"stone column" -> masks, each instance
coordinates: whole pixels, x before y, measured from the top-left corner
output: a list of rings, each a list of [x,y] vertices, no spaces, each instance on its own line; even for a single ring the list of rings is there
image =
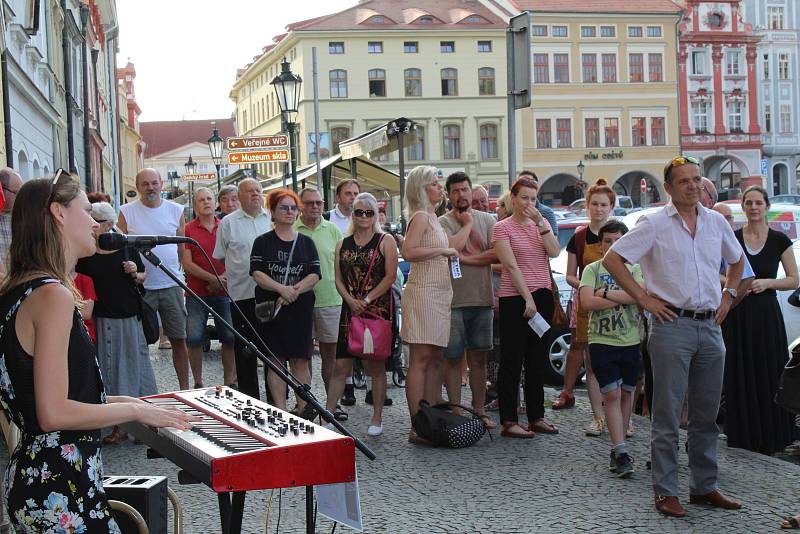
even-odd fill
[[[689,108],[691,104],[688,93],[688,74],[686,64],[688,55],[685,44],[682,44],[678,55],[678,75],[679,91],[680,113],[680,136],[691,134],[689,122]]]
[[[712,48],[713,76],[714,106],[714,113],[715,119],[714,130],[714,134],[720,135],[725,133],[723,114],[725,104],[725,100],[723,92],[722,77],[722,63],[723,55],[721,45],[714,44]]]
[[[747,101],[749,114],[748,117],[748,130],[751,135],[761,133],[759,122],[757,99],[757,80],[756,59],[757,55],[755,45],[748,45],[746,50],[747,72],[747,84],[748,97]]]

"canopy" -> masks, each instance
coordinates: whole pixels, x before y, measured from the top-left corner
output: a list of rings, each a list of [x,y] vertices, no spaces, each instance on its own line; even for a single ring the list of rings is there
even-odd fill
[[[331,176],[331,188],[343,180],[355,178],[361,186],[361,190],[373,193],[378,198],[400,194],[400,182],[399,175],[364,156],[358,156],[351,159],[343,160],[341,154],[336,154],[320,161],[320,169],[330,168]],[[301,182],[304,178],[307,182],[316,183],[316,162],[297,170],[297,181]],[[261,181],[265,191],[283,186],[283,177],[278,177]],[[355,165],[356,172],[354,177],[350,165]]]
[[[339,146],[343,160],[365,155],[376,157],[398,150],[397,129],[403,129],[403,145],[407,146],[418,143],[416,131],[411,120],[401,117],[376,127],[358,136],[340,142]]]

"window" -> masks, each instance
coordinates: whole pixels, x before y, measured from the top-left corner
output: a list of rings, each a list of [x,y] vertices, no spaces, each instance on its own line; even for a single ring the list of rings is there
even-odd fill
[[[440,52],[443,53],[454,53],[455,51],[455,42],[453,41],[441,41],[440,44]]]
[[[728,50],[726,53],[726,71],[727,75],[731,76],[740,75],[740,52],[737,50]]]
[[[548,35],[547,26],[548,25],[532,25],[532,35],[538,37],[545,37]]]
[[[345,52],[344,42],[329,42],[329,54],[344,54]]]
[[[330,98],[347,98],[347,71],[337,69],[329,72],[330,88]]]
[[[488,53],[492,52],[492,41],[478,41],[477,44],[477,51],[480,53]]]
[[[643,36],[643,30],[641,26],[629,26],[628,29],[628,37],[633,38],[638,38]]]
[[[534,70],[534,83],[549,83],[549,77],[548,54],[533,54]]]
[[[775,7],[771,6],[767,8],[767,13],[768,25],[769,29],[779,30],[784,28],[784,7]]]
[[[551,142],[551,119],[536,119],[536,128],[537,148],[552,148]]]
[[[616,54],[602,54],[603,83],[617,82],[616,65]]]
[[[374,15],[367,20],[366,23],[371,24],[386,24],[386,18],[382,15]]]
[[[569,58],[568,54],[554,54],[554,83],[569,83]]]
[[[763,61],[762,65],[763,71],[763,78],[764,80],[768,80],[770,79],[770,75],[769,54],[763,54]]]
[[[585,121],[585,143],[587,148],[596,148],[600,146],[599,118],[587,118]]]
[[[692,103],[692,111],[695,130],[695,133],[708,133],[708,102],[704,101],[696,101]]]
[[[652,117],[651,120],[651,145],[656,146],[662,146],[666,145],[665,126],[665,121],[664,117]]]
[[[721,28],[723,24],[723,17],[722,13],[718,12],[713,12],[708,15],[708,23],[709,27],[717,29]]]
[[[649,82],[659,82],[663,81],[663,61],[661,53],[652,53],[648,55],[649,67]]]
[[[421,70],[414,68],[404,69],[404,91],[406,97],[421,97]]]
[[[417,23],[422,24],[433,24],[434,22],[434,18],[430,16],[423,16],[418,19],[417,18]]]
[[[407,159],[410,161],[420,161],[425,159],[424,140],[424,127],[416,124],[416,129],[417,143],[409,145],[407,148]]]
[[[408,41],[404,42],[404,53],[417,53],[419,52],[419,48],[418,43],[417,41]]]
[[[335,127],[330,129],[330,134],[332,145],[333,153],[337,155],[340,151],[339,144],[350,137],[350,132],[349,128],[345,127]]]
[[[485,19],[477,15],[470,15],[463,20],[463,22],[473,24],[480,24],[488,21],[485,20]]]
[[[386,97],[386,83],[385,70],[381,69],[372,69],[368,71],[369,89],[370,97]]]
[[[789,69],[789,54],[785,53],[781,53],[779,56],[779,66],[778,64],[779,72],[779,79],[783,80],[787,80],[790,78]]]
[[[596,54],[582,54],[582,75],[584,83],[597,83],[597,58]]]
[[[619,120],[616,118],[604,118],[604,124],[605,146],[608,147],[619,147]]]
[[[772,130],[771,125],[772,116],[771,118],[771,107],[768,103],[764,107],[764,117],[765,133],[771,133]]]
[[[650,38],[658,38],[662,37],[662,30],[661,26],[647,26],[647,37]]]
[[[633,117],[631,120],[631,128],[632,134],[631,138],[632,142],[632,146],[646,146],[646,117]]]
[[[705,51],[692,51],[691,55],[692,59],[692,75],[702,75],[706,74],[705,61],[706,55]]]
[[[457,75],[457,69],[450,68],[441,69],[441,92],[442,96],[457,96],[458,92]]]
[[[494,68],[488,67],[483,67],[478,70],[479,80],[479,95],[495,95],[495,72]]]
[[[581,37],[584,38],[592,38],[596,37],[596,31],[597,31],[595,26],[581,26]]]
[[[643,54],[639,53],[629,54],[629,76],[630,82],[644,82],[644,75]]]
[[[571,148],[571,119],[556,119],[557,141],[557,148]]]
[[[568,27],[563,25],[555,25],[553,26],[552,27],[552,36],[555,37],[568,37]]]
[[[728,114],[728,126],[730,132],[742,132],[742,111],[743,105],[740,100],[733,100],[728,102],[727,108]]]
[[[383,52],[383,42],[368,42],[368,53],[373,54],[382,54]]]
[[[606,38],[612,38],[616,36],[616,27],[614,26],[601,26],[600,29],[600,36]]]
[[[443,127],[443,159],[461,159],[460,150],[460,127],[456,125],[447,125]]]
[[[787,104],[780,104],[780,133],[792,133],[792,116],[791,105]]]
[[[497,126],[492,124],[489,124],[480,126],[480,136],[481,158],[483,160],[498,158],[498,135]]]

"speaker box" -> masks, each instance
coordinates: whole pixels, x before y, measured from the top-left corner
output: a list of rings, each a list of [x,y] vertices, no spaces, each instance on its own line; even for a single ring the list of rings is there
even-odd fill
[[[103,483],[108,499],[124,502],[137,510],[143,517],[151,534],[167,534],[167,521],[168,517],[167,502],[167,478],[162,476],[108,476],[103,478]],[[115,511],[114,516],[123,534],[138,534],[138,530],[134,521],[128,514]]]

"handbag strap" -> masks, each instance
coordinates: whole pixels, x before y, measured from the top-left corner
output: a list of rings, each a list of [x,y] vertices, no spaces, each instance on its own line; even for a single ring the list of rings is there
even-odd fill
[[[290,267],[297,240],[299,234],[296,234],[294,239],[292,245],[289,256],[287,262],[287,266],[283,282],[282,283],[284,286],[287,283],[289,274]]]
[[[364,291],[371,277],[371,275],[377,256],[379,250],[382,242],[386,234],[382,233],[376,246],[372,252],[370,263],[361,286],[359,290],[360,293]],[[354,244],[355,242],[355,236],[353,236]]]

